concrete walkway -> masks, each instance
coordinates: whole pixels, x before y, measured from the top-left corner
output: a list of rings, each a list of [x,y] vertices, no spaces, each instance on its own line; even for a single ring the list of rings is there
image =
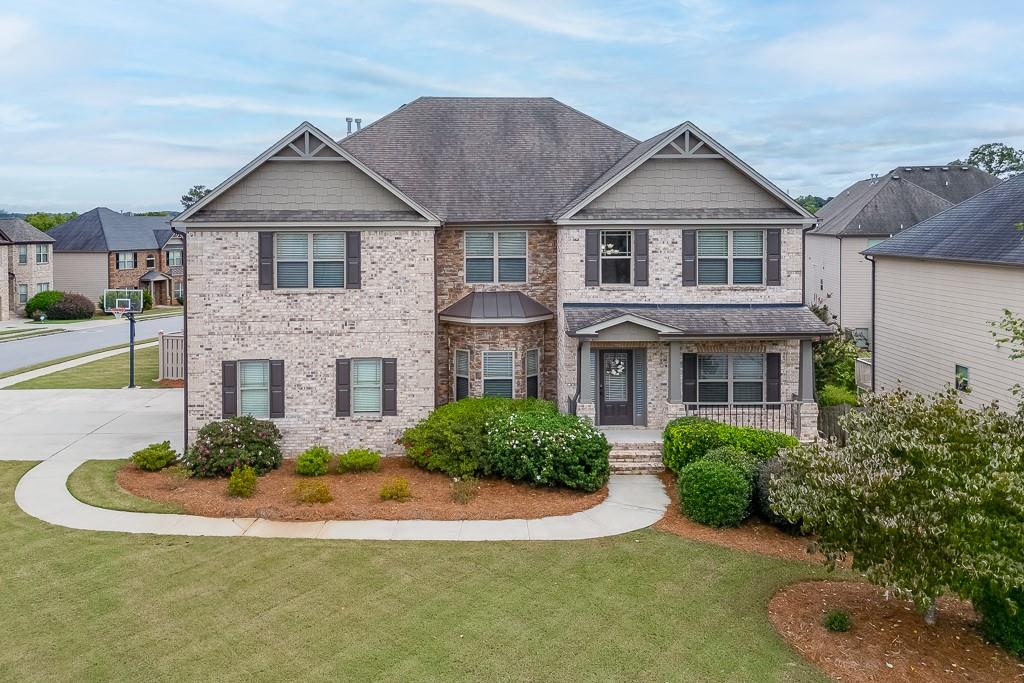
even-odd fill
[[[129,353],[129,348],[125,347],[102,352],[47,366],[15,375],[0,379],[0,390],[25,381],[89,363],[98,360],[117,355]],[[139,344],[135,347],[137,351],[159,345],[158,341]]]

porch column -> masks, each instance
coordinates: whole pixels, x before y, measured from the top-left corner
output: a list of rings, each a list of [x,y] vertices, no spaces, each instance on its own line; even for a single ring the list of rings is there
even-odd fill
[[[579,364],[581,375],[578,379],[581,389],[579,402],[586,404],[595,403],[594,373],[591,363],[591,342],[587,340],[582,342],[580,349],[581,358]]]
[[[808,402],[814,402],[814,368],[812,344],[811,340],[801,340],[800,345],[800,370],[799,397],[801,401]]]

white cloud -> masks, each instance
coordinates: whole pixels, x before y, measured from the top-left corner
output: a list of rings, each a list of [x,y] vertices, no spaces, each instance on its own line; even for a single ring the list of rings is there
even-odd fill
[[[182,96],[147,97],[139,99],[136,103],[142,106],[162,108],[208,110],[222,110],[250,114],[288,116],[304,119],[315,117],[342,119],[347,115],[339,107],[325,107],[287,103],[274,100],[235,96],[205,95],[184,95]]]
[[[28,132],[56,128],[57,124],[45,120],[37,114],[21,106],[0,103],[0,131],[7,132]]]

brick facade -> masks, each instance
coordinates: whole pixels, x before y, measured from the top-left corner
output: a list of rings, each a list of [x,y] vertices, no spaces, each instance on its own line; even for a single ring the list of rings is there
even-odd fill
[[[136,256],[137,267],[129,269],[117,269],[117,256],[119,252],[108,252],[108,288],[149,289],[149,284],[140,282],[140,278],[149,271],[154,269],[165,274],[171,273],[171,267],[167,262],[167,249],[161,250],[138,250],[133,252]],[[177,303],[174,296],[174,284],[182,281],[181,275],[172,275],[170,280],[161,280],[153,283],[153,297],[155,305],[173,305]],[[150,267],[146,265],[149,257],[154,258],[154,266]]]
[[[28,286],[28,299],[32,298],[38,291],[39,285],[45,283],[49,289],[54,289],[53,278],[53,246],[48,244],[48,261],[44,263],[36,263],[36,243],[31,243],[20,245],[16,243],[8,246],[6,260],[9,286],[7,293],[9,297],[6,309],[12,316],[24,316],[26,306],[18,301],[18,286],[23,284]],[[27,246],[27,264],[19,264],[18,250],[20,246]]]

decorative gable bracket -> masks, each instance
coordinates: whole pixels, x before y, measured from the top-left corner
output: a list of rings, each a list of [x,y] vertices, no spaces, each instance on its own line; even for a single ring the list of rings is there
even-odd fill
[[[286,145],[280,148],[269,160],[276,161],[301,161],[305,160],[330,161],[348,161],[334,150],[330,145],[306,129]]]

